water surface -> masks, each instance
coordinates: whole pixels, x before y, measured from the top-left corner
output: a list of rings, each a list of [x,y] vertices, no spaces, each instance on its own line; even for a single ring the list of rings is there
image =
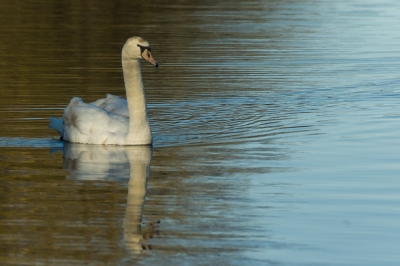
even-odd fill
[[[400,261],[399,159],[400,105],[400,34],[398,30],[400,5],[397,1],[235,1],[194,1],[190,3],[163,1],[104,1],[100,4],[50,1],[23,1],[16,4],[1,4],[0,89],[2,96],[0,104],[0,261],[6,265],[103,265],[397,265]],[[57,140],[57,134],[47,128],[49,115],[59,117],[72,96],[79,96],[89,103],[108,94],[124,95],[120,53],[125,39],[138,34],[149,41],[159,68],[142,63],[143,77],[155,147],[125,147],[66,144]]]

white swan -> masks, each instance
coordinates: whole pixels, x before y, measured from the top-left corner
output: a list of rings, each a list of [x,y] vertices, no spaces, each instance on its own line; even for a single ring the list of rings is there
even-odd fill
[[[58,119],[50,116],[50,124],[49,128],[55,128],[61,135],[63,140],[76,143],[95,144],[137,145],[147,145],[152,143],[152,138],[147,113],[146,103],[141,73],[140,59],[142,58],[154,66],[158,67],[158,63],[152,58],[150,44],[140,37],[132,37],[127,40],[122,50],[122,63],[127,99],[120,97],[108,94],[106,98],[100,99],[95,102],[87,104],[83,102],[81,98],[76,97],[72,98],[69,104],[64,111],[63,117]]]

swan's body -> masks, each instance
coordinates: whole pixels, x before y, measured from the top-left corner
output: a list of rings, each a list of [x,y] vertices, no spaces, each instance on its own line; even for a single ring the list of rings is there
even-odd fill
[[[62,118],[58,119],[50,117],[50,128],[56,129],[61,135],[63,140],[77,143],[96,144],[135,145],[145,145],[153,143],[147,113],[146,103],[143,84],[141,75],[140,58],[144,59],[153,65],[158,67],[158,63],[151,57],[149,44],[140,37],[131,37],[125,44],[122,51],[122,60],[123,70],[127,99],[108,94],[107,98],[98,100],[95,102],[87,104],[77,97],[72,98],[68,106],[66,107]]]

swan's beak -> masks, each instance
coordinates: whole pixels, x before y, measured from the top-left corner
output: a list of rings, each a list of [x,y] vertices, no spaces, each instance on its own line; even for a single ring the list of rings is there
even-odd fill
[[[160,66],[159,65],[154,59],[151,54],[151,52],[147,49],[145,49],[142,53],[141,55],[143,59],[150,63],[152,65],[156,67]]]

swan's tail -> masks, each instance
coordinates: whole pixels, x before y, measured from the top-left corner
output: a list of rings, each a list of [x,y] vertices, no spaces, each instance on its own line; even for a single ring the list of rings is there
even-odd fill
[[[63,122],[62,118],[59,118],[49,117],[50,122],[49,129],[55,129],[62,137],[63,135]]]

